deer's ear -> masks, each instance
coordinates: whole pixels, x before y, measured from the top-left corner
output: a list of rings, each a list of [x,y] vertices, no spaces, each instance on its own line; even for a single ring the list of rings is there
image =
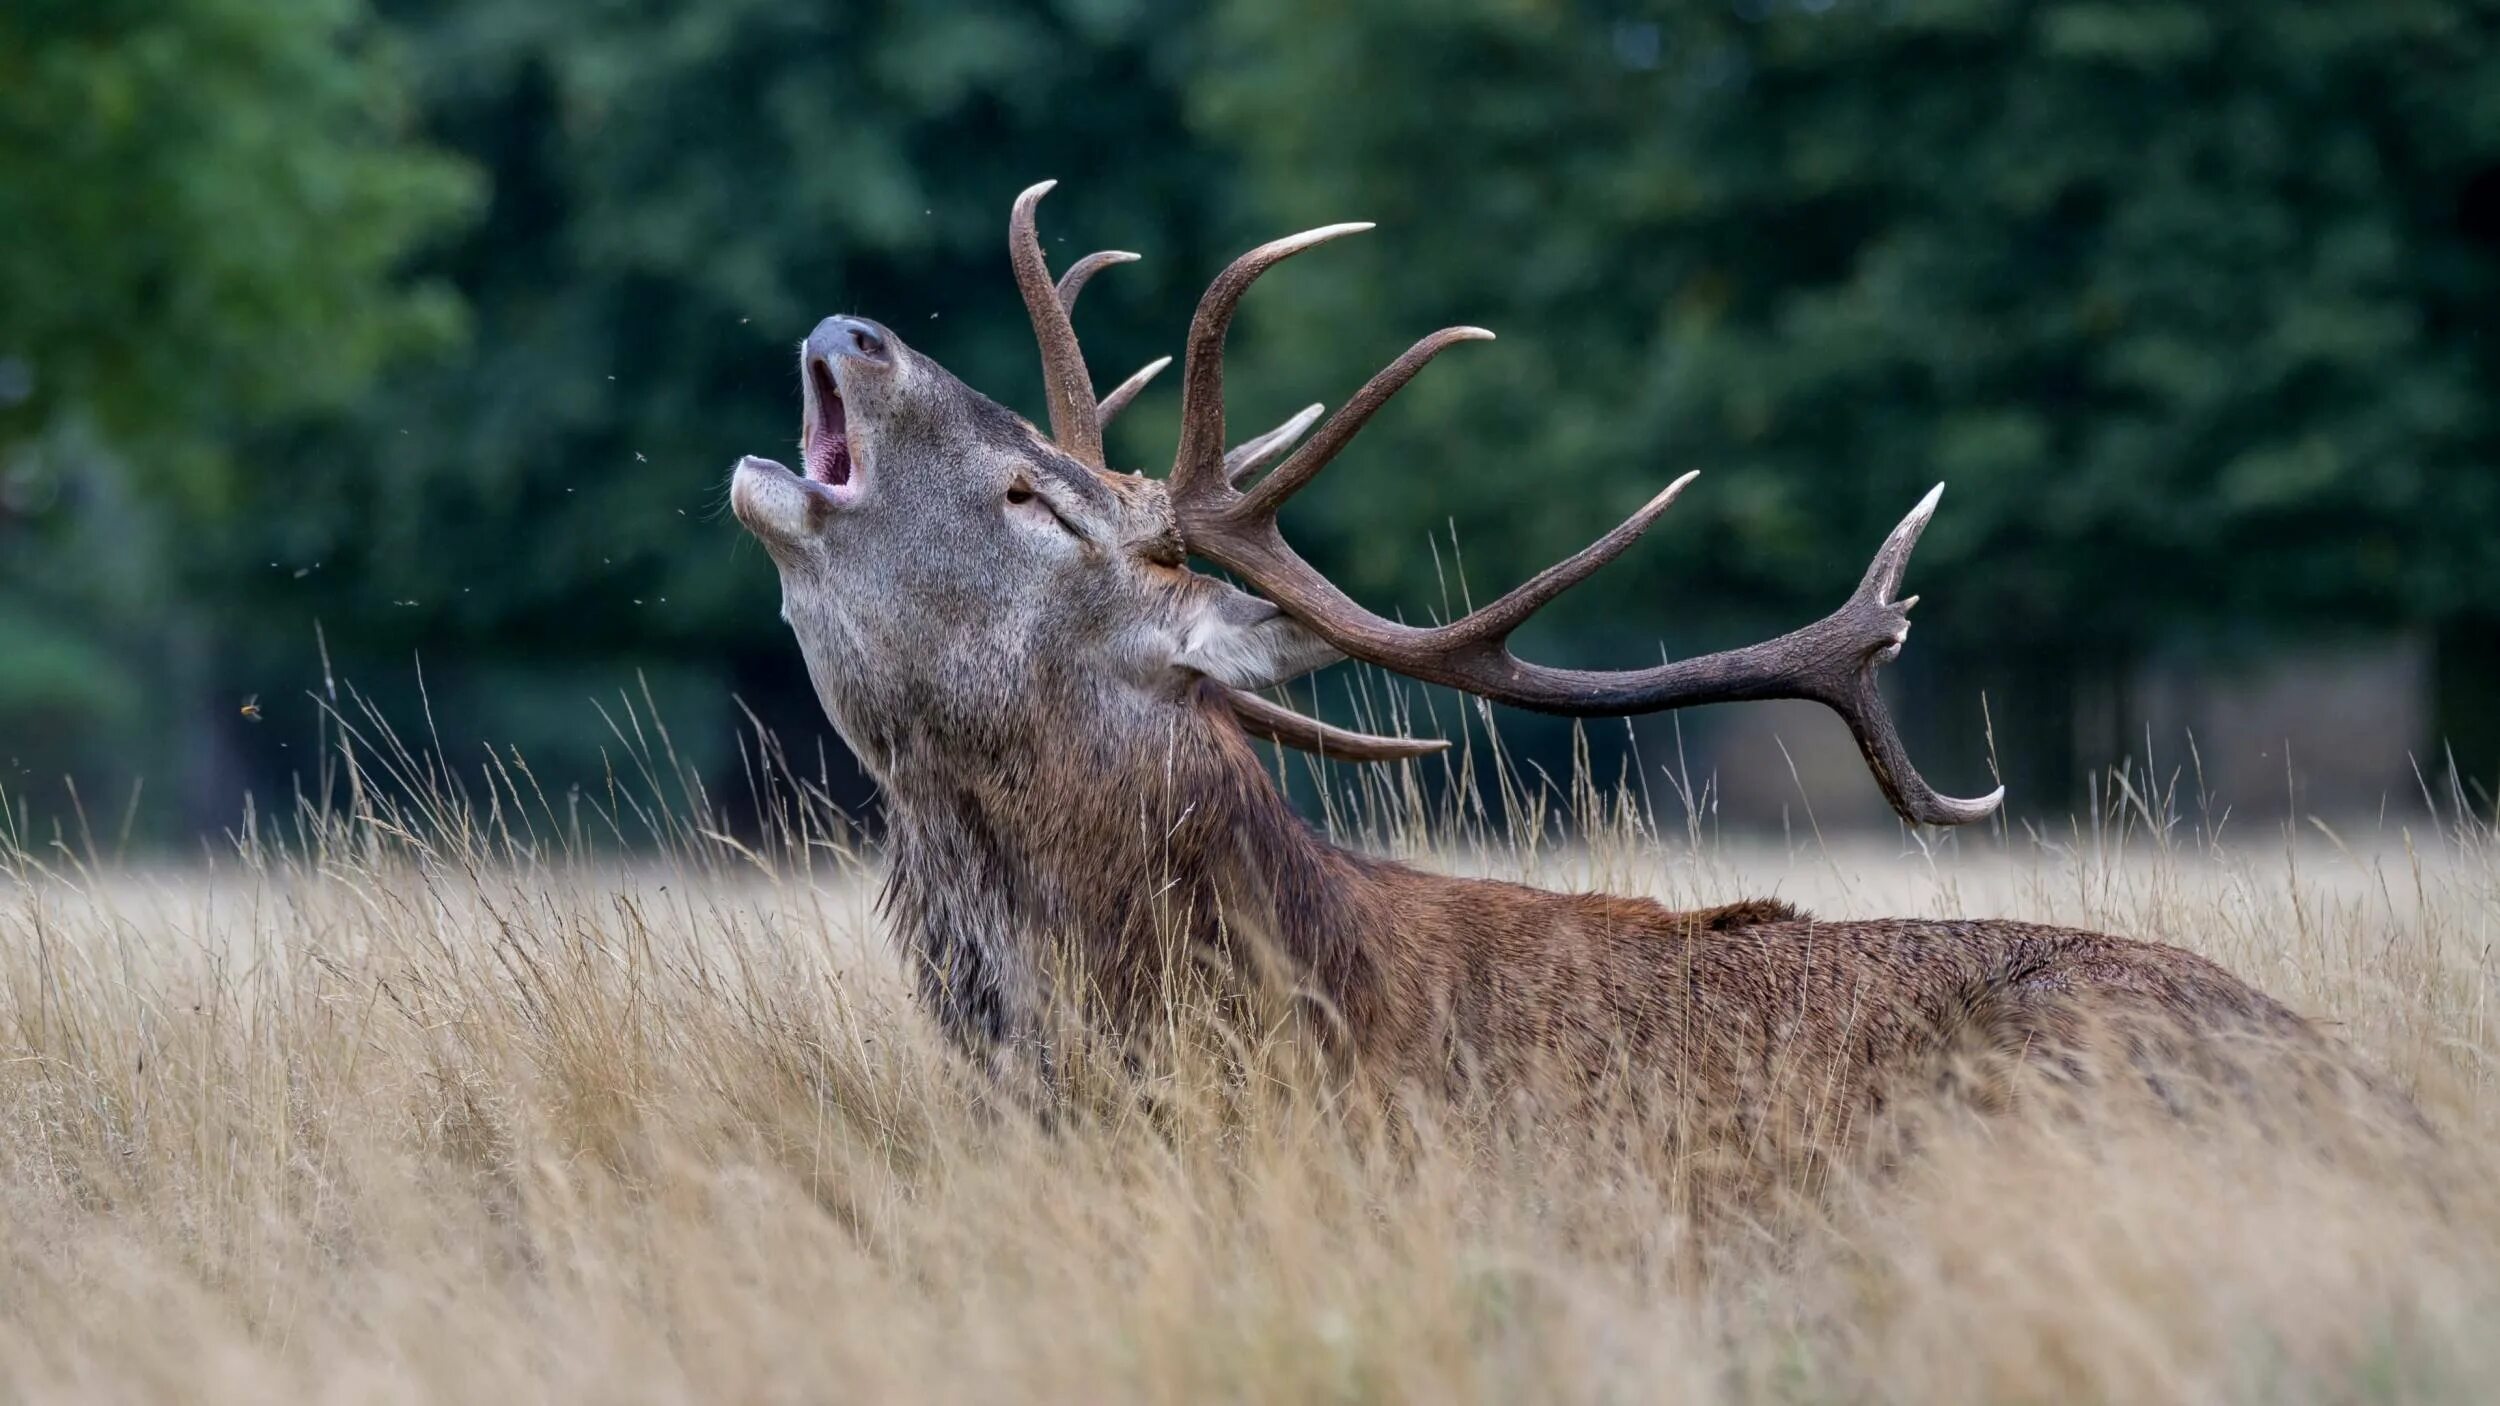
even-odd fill
[[[1170,662],[1176,668],[1192,671],[1237,689],[1262,689],[1290,681],[1341,659],[1341,654],[1268,601],[1216,581],[1199,577],[1180,615],[1177,647]]]

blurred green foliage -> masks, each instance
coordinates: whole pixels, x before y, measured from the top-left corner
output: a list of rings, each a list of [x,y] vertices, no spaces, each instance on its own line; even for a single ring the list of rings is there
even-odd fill
[[[352,401],[390,357],[458,341],[463,303],[448,283],[405,274],[411,249],[475,211],[481,189],[463,162],[413,146],[395,48],[350,0],[18,0],[0,10],[0,744],[17,775],[89,768],[101,757],[135,752],[167,770],[167,653],[208,626],[235,571],[233,524],[259,492],[237,450],[255,428]]]
[[[1025,401],[1039,374],[1003,258],[1005,201],[1039,170],[1075,171],[1132,150],[1053,214],[1060,229],[1149,234],[1187,219],[1204,174],[1176,120],[1175,73],[1145,15],[1057,15],[981,2],[870,12],[752,0],[698,6],[450,4],[415,7],[399,22],[422,66],[419,90],[434,138],[473,159],[497,195],[485,218],[427,264],[465,291],[476,335],[460,357],[402,371],[354,416],[286,450],[319,466],[269,503],[266,560],[324,562],[319,593],[276,581],[273,605],[318,600],[333,620],[371,612],[374,597],[419,603],[359,622],[358,646],[471,644],[584,656],[653,649],[710,655],[760,647],[777,633],[772,577],[721,514],[725,473],[741,451],[774,452],[796,439],[795,342],[827,312],[858,309],[889,321],[973,382]],[[1102,307],[1135,312],[1147,280],[1103,284]]]
[[[69,771],[189,775],[195,817],[294,766],[318,620],[343,674],[413,698],[412,657],[525,746],[598,757],[580,694],[643,676],[699,712],[678,733],[725,769],[734,689],[775,721],[811,722],[765,566],[720,511],[726,465],[795,436],[790,343],[826,312],[868,312],[1010,404],[1035,408],[1038,372],[1002,252],[1005,203],[1032,179],[1063,179],[1043,217],[1060,260],[1102,246],[1146,253],[1089,291],[1080,326],[1103,382],[1176,345],[1198,288],[1231,252],[1286,229],[1357,217],[1382,226],[1271,274],[1236,331],[1239,427],[1345,396],[1416,334],[1455,321],[1497,329],[1420,377],[1294,512],[1296,537],[1381,607],[1425,613],[1450,592],[1452,530],[1475,590],[1502,586],[1585,541],[1687,467],[1707,473],[1641,548],[1560,605],[1532,647],[1587,664],[1720,644],[1836,601],[1886,528],[1937,478],[1953,484],[1916,565],[1920,659],[1960,697],[1987,685],[2052,739],[2083,680],[2175,637],[2418,625],[2487,677],[2500,595],[2500,396],[2500,9],[2487,1],[1740,0],[1714,5],[1540,0],[1231,0],[1187,17],[1140,0],[525,5],[518,0],[21,0],[0,17],[0,783]],[[1115,455],[1151,467],[1169,450],[1168,387],[1117,426]],[[232,703],[267,690],[273,726],[240,722]]]
[[[2060,751],[2081,682],[2172,636],[2452,620],[2500,609],[2500,352],[2490,335],[2500,282],[2500,8],[2467,0],[2093,4],[1939,0],[1588,7],[1487,0],[1286,1],[1230,6],[1196,111],[1242,145],[1246,184],[1290,224],[1362,215],[1383,231],[1310,271],[1269,330],[1342,383],[1405,334],[1443,321],[1483,322],[1504,341],[1444,359],[1428,399],[1367,437],[1372,461],[1437,467],[1312,504],[1303,536],[1330,530],[1381,588],[1427,571],[1418,546],[1445,521],[1500,580],[1572,548],[1678,471],[1706,470],[1645,546],[1576,603],[1583,629],[1684,614],[1638,602],[1759,602],[1788,622],[1844,593],[1889,524],[1939,478],[1952,484],[1910,581],[1927,595],[1917,649],[1997,699],[1997,732],[2017,759]]]

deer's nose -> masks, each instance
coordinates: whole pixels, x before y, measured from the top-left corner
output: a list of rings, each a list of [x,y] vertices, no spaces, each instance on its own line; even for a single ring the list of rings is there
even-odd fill
[[[893,339],[887,330],[870,320],[851,316],[831,316],[820,322],[807,339],[805,349],[809,358],[830,361],[843,358],[858,359],[882,366],[891,364]]]

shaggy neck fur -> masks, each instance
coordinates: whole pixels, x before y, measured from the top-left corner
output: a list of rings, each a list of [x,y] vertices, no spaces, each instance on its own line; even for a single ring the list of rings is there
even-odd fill
[[[1037,1039],[1048,1001],[1079,995],[1121,1027],[1141,1028],[1183,964],[1208,961],[1239,967],[1281,961],[1285,969],[1266,973],[1326,1004],[1329,1024],[1359,1047],[1379,1020],[1384,976],[1360,935],[1381,930],[1375,863],[1327,845],[1290,809],[1211,687],[1141,727],[1100,729],[1008,755],[968,760],[960,748],[893,747],[885,760],[892,847],[886,903],[923,997],[954,1036],[976,1046]]]

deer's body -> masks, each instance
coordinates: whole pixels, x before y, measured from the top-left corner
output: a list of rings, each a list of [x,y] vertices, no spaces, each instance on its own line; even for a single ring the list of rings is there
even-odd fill
[[[1856,1110],[1958,1048],[2065,1061],[2086,1029],[2112,1025],[2169,1046],[2249,1033],[2316,1046],[2307,1024],[2207,961],[2179,950],[2102,935],[2001,922],[1816,922],[1771,901],[1680,913],[1650,902],[1431,875],[1329,846],[1294,815],[1258,760],[1250,735],[1365,761],[1410,757],[1440,744],[1345,733],[1284,711],[1257,693],[1346,656],[1518,706],[1589,716],[1772,697],[1812,698],[1843,716],[1894,808],[1913,822],[1955,825],[1990,814],[1998,800],[1940,797],[1908,763],[1873,677],[1906,639],[1910,603],[1895,594],[1936,492],[1894,530],[1847,601],[1826,619],[1759,645],[1618,674],[1558,669],[1517,659],[1506,640],[1531,612],[1631,545],[1688,480],[1680,480],[1591,547],[1462,620],[1427,630],[1371,615],[1302,561],[1277,532],[1275,513],[1432,354],[1482,332],[1453,328],[1420,341],[1263,476],[1310,426],[1318,408],[1226,452],[1221,347],[1234,304],[1262,269],[1354,225],[1278,241],[1242,257],[1211,286],[1189,331],[1180,452],[1166,482],[1107,469],[1099,426],[1155,367],[1097,403],[1066,315],[1086,277],[1124,255],[1083,259],[1053,288],[1031,220],[1042,186],[1017,201],[1010,250],[1043,349],[1053,434],[1046,436],[862,318],[828,317],[802,345],[803,473],[750,457],[733,476],[732,504],[779,568],[785,608],[828,714],[883,786],[892,828],[888,909],[927,1005],[951,1032],[976,1049],[1028,1046],[1070,999],[1129,1035],[1151,1030],[1176,980],[1200,962],[1282,982],[1309,1001],[1352,1072],[1381,1085],[1647,1078],[1727,1112],[1790,1092],[1821,1108]],[[1264,597],[1187,569],[1192,551],[1226,566]]]
[[[2092,1022],[2156,1022],[2177,1033],[2250,1034],[2313,1044],[2307,1023],[2204,958],[2175,948],[2083,931],[1999,921],[1818,921],[1774,900],[1679,911],[1649,900],[1433,874],[1333,846],[1293,811],[1220,701],[1209,696],[1150,735],[1006,751],[986,759],[932,751],[890,795],[889,915],[930,1008],[970,1048],[1007,1050],[1039,1037],[1057,982],[1082,981],[1100,1012],[1133,1029],[1152,1029],[1179,965],[1218,961],[1246,980],[1283,981],[1316,999],[1319,1028],[1356,1073],[1383,1087],[1506,1089],[1559,1075],[1580,1084],[1624,1077],[1723,1109],[1783,1096],[1850,1114],[1879,1103],[1898,1080],[1925,1081],[1956,1053],[1990,1050],[2048,1062],[2073,1056]]]

